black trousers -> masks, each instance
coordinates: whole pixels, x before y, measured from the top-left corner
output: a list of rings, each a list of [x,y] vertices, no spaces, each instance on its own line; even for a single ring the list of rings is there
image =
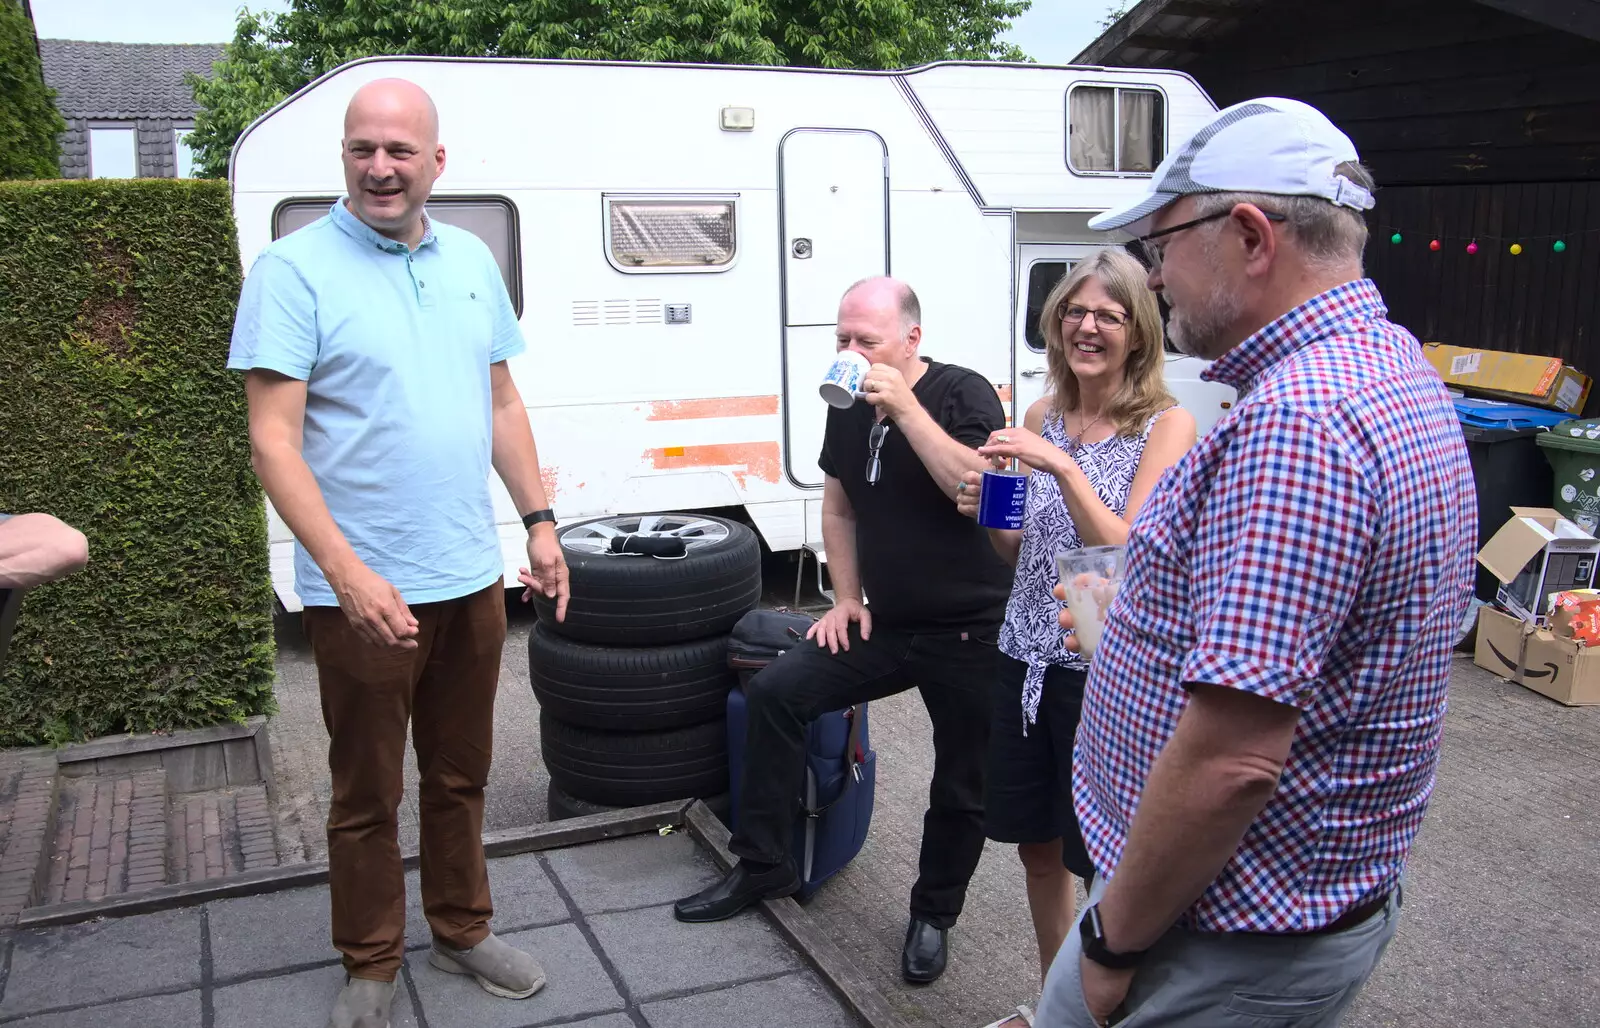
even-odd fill
[[[981,626],[967,632],[913,633],[876,626],[866,642],[852,624],[849,650],[834,654],[805,639],[751,679],[747,691],[748,729],[738,826],[729,847],[738,857],[775,864],[789,856],[804,777],[805,727],[821,714],[918,688],[932,721],[935,762],[921,845],[919,875],[910,895],[910,915],[941,929],[953,926],[963,907],[966,889],[984,848],[984,774],[996,670],[998,626]]]

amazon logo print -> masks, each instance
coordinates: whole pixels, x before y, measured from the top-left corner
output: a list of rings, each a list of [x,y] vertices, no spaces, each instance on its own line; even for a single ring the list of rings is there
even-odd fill
[[[1538,679],[1549,678],[1553,680],[1559,669],[1558,665],[1548,661],[1543,665],[1547,670],[1536,671],[1531,669],[1524,672],[1524,677],[1531,679]],[[1514,673],[1517,669],[1517,664],[1511,660],[1498,650],[1492,642],[1487,642],[1488,647],[1507,669]]]

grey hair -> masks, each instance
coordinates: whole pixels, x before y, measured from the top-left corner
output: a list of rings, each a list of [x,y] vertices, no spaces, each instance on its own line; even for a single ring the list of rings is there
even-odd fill
[[[1241,203],[1248,203],[1267,211],[1282,213],[1310,263],[1319,266],[1342,266],[1353,262],[1360,269],[1369,234],[1363,213],[1352,208],[1336,205],[1319,197],[1239,192],[1194,194],[1194,209],[1196,217],[1206,217],[1222,213]],[[1337,168],[1335,173],[1372,192],[1377,188],[1369,170],[1357,162],[1346,162]]]
[[[856,281],[845,291],[844,296],[848,296],[862,286],[879,282],[890,283],[897,288],[902,335],[909,336],[912,328],[920,325],[922,316],[920,301],[913,289],[906,282],[887,276],[873,276]]]

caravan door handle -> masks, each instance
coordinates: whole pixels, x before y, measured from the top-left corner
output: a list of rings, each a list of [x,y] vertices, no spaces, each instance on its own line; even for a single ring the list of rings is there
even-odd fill
[[[1042,368],[1031,368],[1021,371],[1021,377],[1030,378],[1040,377],[1046,374],[1046,370]]]

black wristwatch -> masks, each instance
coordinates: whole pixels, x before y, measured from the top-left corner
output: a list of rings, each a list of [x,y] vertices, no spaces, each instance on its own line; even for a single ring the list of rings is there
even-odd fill
[[[543,522],[556,523],[556,518],[551,508],[544,508],[527,514],[522,517],[524,527],[531,530],[534,525]]]
[[[1091,905],[1085,911],[1079,923],[1079,929],[1083,954],[1092,961],[1108,969],[1123,970],[1138,967],[1147,951],[1119,953],[1111,951],[1106,945],[1102,922],[1096,905]]]

